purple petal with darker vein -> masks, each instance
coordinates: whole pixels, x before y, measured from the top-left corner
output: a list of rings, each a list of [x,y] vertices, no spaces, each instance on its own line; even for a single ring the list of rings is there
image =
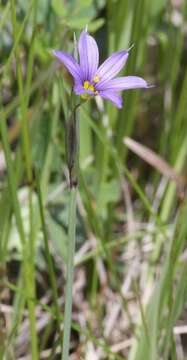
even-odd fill
[[[114,53],[107,59],[105,61],[99,68],[96,75],[103,81],[109,80],[111,79],[122,69],[126,62],[128,57],[128,52],[124,50],[122,51],[121,51]]]
[[[78,45],[80,61],[80,65],[83,73],[84,79],[85,80],[87,80],[91,82],[97,70],[99,61],[99,53],[98,49],[97,44],[93,37],[91,37],[84,29],[81,34],[79,40]]]
[[[132,89],[143,88],[147,88],[149,87],[146,81],[143,79],[139,77],[133,76],[128,76],[126,77],[119,77],[108,81],[102,82],[97,84],[96,89],[99,90],[103,90],[118,91]]]
[[[54,56],[58,58],[64,65],[75,80],[76,81],[82,81],[82,77],[83,78],[81,69],[79,65],[72,56],[68,54],[61,51],[53,51]]]
[[[122,107],[122,97],[116,93],[112,91],[101,91],[100,90],[99,95],[102,97],[110,101],[117,107],[121,109]]]

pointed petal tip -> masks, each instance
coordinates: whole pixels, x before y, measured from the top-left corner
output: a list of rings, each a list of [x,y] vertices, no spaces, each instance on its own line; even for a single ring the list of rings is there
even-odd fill
[[[125,51],[130,52],[131,50],[132,49],[133,49],[135,45],[136,44],[133,44]]]
[[[133,76],[128,76],[124,77],[118,77],[114,79],[109,80],[99,84],[98,83],[97,90],[102,91],[113,91],[117,92],[125,90],[143,88],[141,89],[146,89],[150,87],[144,79],[139,77]]]
[[[125,50],[125,49],[118,52],[121,54],[129,56],[128,55],[129,49]]]
[[[81,36],[84,35],[89,35],[88,30],[88,25],[84,26],[86,27],[80,32],[79,40]]]
[[[51,53],[55,56],[57,56],[57,51],[53,49],[52,48]]]
[[[147,84],[147,88],[149,89],[152,88],[156,88],[158,86],[154,84],[150,85]]]
[[[146,84],[144,84],[146,85],[141,88],[144,89],[142,88],[147,89],[152,89],[153,87],[153,89],[158,87],[158,86],[154,84],[150,84],[150,85],[145,81]]]
[[[61,60],[61,56],[63,56],[63,53],[59,50],[54,50],[53,48],[52,53],[52,54],[60,60]]]
[[[59,50],[54,50],[53,48],[52,53],[57,59],[58,57],[58,60],[62,61],[62,58],[65,53],[64,53]]]

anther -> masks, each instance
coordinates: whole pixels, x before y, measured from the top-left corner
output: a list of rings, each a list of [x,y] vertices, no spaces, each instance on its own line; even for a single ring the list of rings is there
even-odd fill
[[[94,92],[94,85],[91,84],[88,88],[88,90],[90,90]]]
[[[95,75],[93,79],[94,83],[98,83],[100,80],[99,76],[96,75],[96,77]]]
[[[84,89],[88,90],[87,89],[89,88],[90,84],[90,82],[88,81],[84,81],[83,85]]]

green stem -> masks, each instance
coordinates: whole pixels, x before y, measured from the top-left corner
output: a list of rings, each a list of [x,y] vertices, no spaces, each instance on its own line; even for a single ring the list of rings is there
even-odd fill
[[[64,322],[63,345],[62,360],[68,360],[69,356],[70,339],[71,327],[72,303],[72,291],[73,283],[74,261],[75,246],[76,220],[76,201],[77,187],[70,187],[70,203],[69,212],[68,235],[68,245],[67,268],[66,290],[65,295],[65,305]]]
[[[53,266],[52,257],[50,253],[50,250],[48,242],[48,236],[45,218],[44,210],[44,206],[43,202],[41,189],[39,177],[40,176],[36,175],[37,188],[38,192],[39,211],[40,211],[41,222],[43,233],[45,250],[46,254],[49,272],[49,276],[51,285],[54,303],[56,316],[57,320],[57,325],[59,333],[60,335],[60,312],[58,304],[58,291],[56,282],[54,269]]]

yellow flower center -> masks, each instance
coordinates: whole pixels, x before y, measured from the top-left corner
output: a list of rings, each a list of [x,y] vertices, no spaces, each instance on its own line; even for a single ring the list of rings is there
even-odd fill
[[[89,90],[93,92],[93,95],[98,95],[98,91],[96,90],[95,89],[94,84],[90,83],[87,79],[85,82],[84,80],[83,86],[85,90]],[[87,100],[93,96],[87,93],[83,93],[85,94],[81,94],[81,98],[84,98],[82,99]],[[95,82],[93,83],[97,83],[100,80],[98,76],[95,76],[93,80]]]
[[[96,75],[96,77],[95,75],[93,79],[94,83],[98,83],[100,80],[99,76]]]
[[[83,88],[84,86],[84,89],[88,90],[90,84],[89,81],[84,81]]]
[[[94,86],[92,83],[88,88],[88,90],[90,90],[94,92],[95,91]]]
[[[89,81],[84,81],[83,86],[85,90],[89,90],[94,92],[95,91],[94,87],[93,83],[92,85]]]

